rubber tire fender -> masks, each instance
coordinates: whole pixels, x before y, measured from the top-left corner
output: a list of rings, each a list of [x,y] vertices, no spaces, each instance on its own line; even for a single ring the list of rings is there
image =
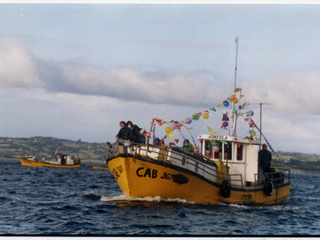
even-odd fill
[[[227,180],[223,180],[220,187],[221,193],[221,195],[225,198],[229,198],[231,194],[231,186],[229,181]]]
[[[264,187],[264,191],[267,196],[272,196],[274,192],[274,185],[271,179],[270,178],[266,178],[265,181]]]

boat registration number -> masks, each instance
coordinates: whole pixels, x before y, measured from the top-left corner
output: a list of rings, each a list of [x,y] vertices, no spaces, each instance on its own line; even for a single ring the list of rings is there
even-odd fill
[[[158,174],[158,170],[148,168],[146,169],[142,167],[141,167],[136,170],[136,174],[138,177],[142,177],[157,178],[158,176],[162,179],[170,180],[173,179],[173,174],[165,172],[162,172],[162,174]]]

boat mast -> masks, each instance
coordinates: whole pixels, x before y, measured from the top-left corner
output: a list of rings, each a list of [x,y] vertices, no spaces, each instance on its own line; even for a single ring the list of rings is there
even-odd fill
[[[238,50],[238,37],[235,38],[236,48],[236,53],[235,70],[235,74],[234,89],[236,89],[236,85],[237,73],[237,66]],[[236,130],[237,116],[237,112],[234,112],[233,114],[233,121],[232,128],[233,128],[232,132],[232,136],[236,136]],[[235,107],[235,103],[232,104],[233,110],[234,111]]]

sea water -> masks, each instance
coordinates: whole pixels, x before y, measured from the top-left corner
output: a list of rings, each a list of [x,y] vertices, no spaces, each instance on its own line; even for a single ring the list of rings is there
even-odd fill
[[[93,169],[92,165],[107,166],[102,163],[83,163],[80,168],[69,169],[55,168],[38,168],[22,166],[19,160],[0,160],[0,235],[11,235],[72,236],[76,235],[99,236],[130,236],[134,235],[149,236],[184,236],[188,235],[199,236],[273,236],[320,235],[320,190],[319,185],[320,175],[291,173],[291,194],[283,203],[272,206],[247,206],[231,204],[209,205],[198,204],[180,199],[163,200],[158,197],[152,198],[128,198],[123,195],[111,172],[107,170]]]

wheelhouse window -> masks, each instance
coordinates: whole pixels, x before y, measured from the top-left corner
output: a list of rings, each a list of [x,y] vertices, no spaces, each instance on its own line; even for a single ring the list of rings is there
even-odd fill
[[[227,142],[227,144],[224,144],[224,160],[232,160],[232,144],[231,142]]]
[[[212,151],[212,145],[210,141],[205,141],[205,156],[210,158]]]
[[[242,161],[243,159],[243,144],[241,143],[236,143],[237,147],[237,159],[238,161]]]
[[[220,141],[216,141],[215,144],[215,146],[219,148],[219,151],[215,152],[214,153],[214,158],[217,159],[222,159],[222,143]]]

